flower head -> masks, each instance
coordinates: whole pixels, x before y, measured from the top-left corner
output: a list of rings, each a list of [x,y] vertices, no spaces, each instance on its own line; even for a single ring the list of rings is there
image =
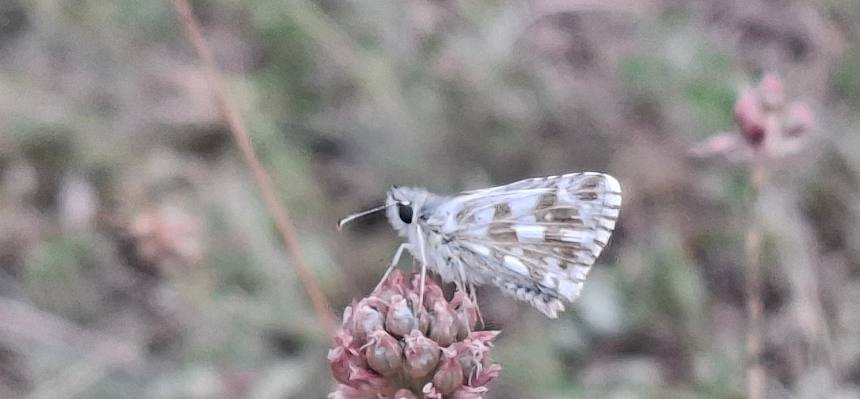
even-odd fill
[[[734,116],[738,133],[722,133],[714,136],[695,146],[690,150],[693,155],[702,157],[723,156],[733,160],[747,160],[757,156],[774,159],[797,153],[807,145],[815,126],[815,114],[808,104],[799,100],[787,101],[782,78],[775,74],[767,74],[756,87],[747,88],[741,91],[735,103]]]
[[[440,287],[429,278],[426,283],[423,302],[419,304],[419,280],[415,274],[409,278],[395,270],[381,286],[367,297],[355,302],[345,309],[342,324],[335,337],[335,345],[329,352],[328,358],[332,375],[339,384],[336,390],[328,397],[341,399],[380,398],[402,399],[435,398],[439,399],[460,398],[483,398],[488,389],[486,385],[496,378],[501,367],[491,362],[489,352],[498,331],[473,331],[477,325],[477,307],[465,293],[457,292],[449,302]]]

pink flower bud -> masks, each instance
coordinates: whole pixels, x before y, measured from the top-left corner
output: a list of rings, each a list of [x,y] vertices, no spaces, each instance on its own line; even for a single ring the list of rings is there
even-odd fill
[[[426,383],[422,389],[422,393],[424,394],[424,399],[443,399],[442,395],[436,388],[432,383]]]
[[[488,390],[485,386],[478,386],[474,387],[470,386],[463,386],[452,393],[449,397],[451,399],[480,399],[484,398],[484,395]]]
[[[329,350],[327,357],[333,377],[339,382],[345,384],[349,383],[350,357],[345,347],[339,346]]]
[[[444,300],[444,294],[441,288],[438,284],[434,283],[426,284],[424,292],[424,302],[422,305],[430,309],[432,302],[438,299]],[[415,274],[412,279],[411,283],[413,291],[417,294],[421,291],[420,288],[420,274]]]
[[[390,298],[391,302],[385,322],[385,328],[392,334],[398,337],[404,336],[417,327],[417,321],[406,299],[399,295],[394,295]]]
[[[489,351],[492,346],[492,342],[499,333],[498,331],[482,331],[471,333],[467,339],[457,343],[453,346],[456,350],[458,354],[458,360],[471,384],[473,379],[479,376],[483,371],[484,364],[488,363],[488,355]]]
[[[348,385],[357,388],[368,390],[375,390],[380,391],[385,389],[390,381],[372,371],[363,367],[353,366],[350,370],[350,381]]]
[[[341,328],[342,329],[338,329],[334,336],[334,341],[336,345],[342,347],[352,355],[358,354],[357,347],[358,349],[358,345],[356,345],[355,339],[348,331]]]
[[[425,337],[417,330],[413,330],[409,335],[404,338],[405,344],[404,349],[405,361],[405,369],[408,376],[415,379],[420,379],[430,374],[436,367],[438,363],[440,355],[440,349],[437,343]]]
[[[384,320],[383,313],[375,307],[371,305],[372,301],[368,298],[359,301],[353,315],[355,326],[354,330],[355,338],[362,342],[373,332],[384,327]]]
[[[748,143],[755,147],[760,145],[764,140],[766,130],[765,128],[766,120],[760,97],[754,89],[745,89],[735,102],[735,120],[740,130],[742,135]]]
[[[418,399],[418,398],[415,394],[410,391],[406,389],[400,389],[394,394],[393,399]]]
[[[356,303],[354,300],[353,303],[349,306],[347,306],[344,310],[342,318],[342,324],[346,326],[347,325],[352,325],[353,321],[353,313]]]
[[[456,316],[453,311],[449,308],[448,303],[443,300],[436,300],[433,304],[433,312],[431,318],[429,338],[435,341],[441,346],[447,346],[454,342],[457,332]]]
[[[471,381],[471,385],[476,386],[482,386],[486,385],[497,378],[501,369],[501,366],[497,364],[490,364],[489,366],[483,367],[476,377]]]
[[[336,391],[329,394],[327,399],[378,399],[378,396],[375,392],[361,389],[354,388],[347,385],[339,385]]]
[[[492,343],[495,339],[500,333],[500,331],[474,331],[469,335],[469,339],[480,343],[488,347],[492,347]]]
[[[456,314],[458,329],[457,336],[457,340],[461,340],[468,336],[475,328],[478,320],[477,306],[472,301],[467,294],[462,291],[456,291],[451,301],[451,303],[455,310]]]
[[[784,87],[782,79],[776,74],[772,73],[767,73],[760,82],[757,89],[763,106],[771,110],[780,108],[783,104],[785,100]]]
[[[392,296],[396,295],[405,296],[407,289],[403,274],[398,270],[394,270],[378,289],[371,293],[383,301],[390,303]]]
[[[370,368],[379,373],[385,376],[391,375],[397,372],[401,366],[402,362],[402,350],[397,340],[381,329],[374,332],[369,336],[365,351],[366,360]]]
[[[458,359],[458,354],[455,348],[442,348],[442,358],[438,369],[434,375],[432,380],[433,384],[440,393],[445,394],[449,394],[458,388],[463,385],[463,379],[464,377],[463,370]]]
[[[458,354],[458,359],[467,376],[469,375],[473,366],[475,362],[474,356],[472,356],[468,343],[460,341],[462,342],[456,342],[449,347],[456,350]]]
[[[418,328],[421,333],[426,335],[429,331],[431,322],[431,317],[427,311],[422,309],[418,315]],[[415,300],[417,303],[417,296]]]
[[[695,146],[690,151],[691,155],[704,158],[717,156],[724,157],[731,161],[737,161],[749,159],[753,155],[752,150],[743,137],[735,133],[721,133],[708,138]]]
[[[815,124],[815,117],[814,113],[809,105],[800,101],[795,101],[789,105],[788,109],[785,116],[785,127],[784,131],[787,136],[792,137],[797,137],[802,135],[812,129]]]

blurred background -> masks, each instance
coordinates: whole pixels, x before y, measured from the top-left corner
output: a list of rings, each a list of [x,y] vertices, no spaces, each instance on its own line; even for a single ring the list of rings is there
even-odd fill
[[[506,183],[522,178],[587,170],[613,173],[624,185],[625,199],[616,234],[594,268],[580,300],[556,321],[489,288],[478,293],[488,328],[503,330],[492,355],[504,367],[488,398],[745,398],[744,240],[753,206],[743,139],[738,142],[733,112],[739,95],[771,72],[785,101],[802,103],[804,131],[803,145],[771,158],[769,183],[758,196],[763,230],[764,360],[771,398],[860,398],[860,80],[860,0],[560,1],[194,0],[195,11],[258,151],[297,227],[305,255],[336,313],[374,287],[400,241],[382,217],[365,217],[338,234],[333,226],[341,216],[380,204],[389,185],[419,185],[442,194]],[[330,338],[323,332],[267,212],[221,118],[203,72],[168,1],[4,0],[0,2],[0,398],[322,398],[334,387],[325,358]]]

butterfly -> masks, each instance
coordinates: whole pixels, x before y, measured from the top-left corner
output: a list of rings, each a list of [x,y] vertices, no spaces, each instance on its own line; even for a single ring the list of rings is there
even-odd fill
[[[418,187],[392,187],[388,190],[385,205],[345,217],[338,222],[338,229],[351,220],[375,212],[384,210],[391,225],[405,241],[397,250],[390,266],[383,277],[384,281],[405,250],[409,252],[422,266],[421,288],[428,268],[446,282],[454,282],[459,289],[469,288],[474,294],[474,287],[488,284],[498,287],[503,293],[528,303],[552,319],[565,309],[563,301],[573,302],[579,295],[591,267],[606,245],[614,229],[621,207],[621,186],[614,177],[603,173],[583,172],[522,180],[502,186],[463,192],[453,196],[440,196]]]

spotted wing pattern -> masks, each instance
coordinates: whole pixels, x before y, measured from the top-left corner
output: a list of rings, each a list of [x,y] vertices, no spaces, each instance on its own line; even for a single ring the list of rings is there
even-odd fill
[[[621,187],[617,180],[609,175],[597,173],[576,173],[524,180],[507,185],[468,193],[453,200],[461,204],[458,211],[449,218],[447,233],[454,238],[451,242],[459,246],[461,260],[470,273],[484,273],[484,278],[512,296],[529,303],[550,317],[554,317],[565,308],[560,299],[572,301],[578,297],[590,268],[607,244],[619,214],[621,202]]]

